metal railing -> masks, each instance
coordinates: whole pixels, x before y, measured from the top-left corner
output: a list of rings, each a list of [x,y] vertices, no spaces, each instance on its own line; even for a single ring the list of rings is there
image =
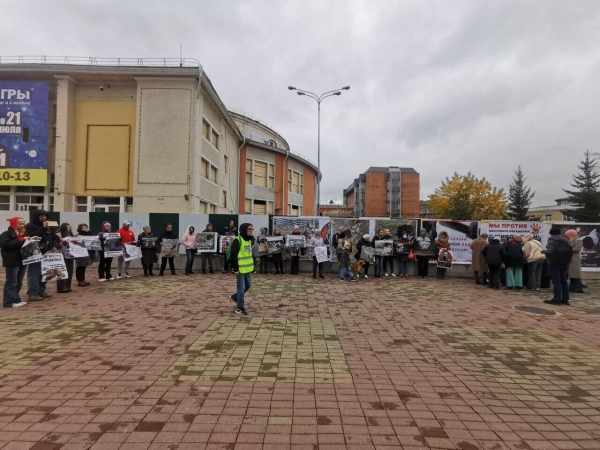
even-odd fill
[[[200,67],[200,62],[192,58],[114,58],[92,57],[64,56],[48,56],[44,55],[38,56],[0,56],[0,64],[47,64],[98,66],[113,67],[117,66],[138,67]]]

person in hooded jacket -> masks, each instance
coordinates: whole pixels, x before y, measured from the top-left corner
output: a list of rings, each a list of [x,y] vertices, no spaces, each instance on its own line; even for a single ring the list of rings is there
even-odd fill
[[[583,248],[583,241],[578,236],[578,232],[574,229],[570,229],[565,232],[565,235],[569,240],[573,249],[573,256],[569,265],[568,272],[568,276],[570,280],[569,289],[571,293],[584,293],[582,280],[581,259],[581,251]]]
[[[374,267],[375,274],[375,278],[381,278],[383,271],[383,266],[384,256],[375,255],[375,269]],[[384,235],[384,230],[380,229],[377,234],[373,238],[371,244],[372,248],[376,248],[375,243],[380,240],[385,240]]]
[[[0,244],[3,266],[5,267],[6,275],[3,292],[3,307],[8,308],[14,308],[26,305],[20,298],[20,291],[22,287],[26,268],[23,264],[21,249],[26,239],[24,236],[25,232],[25,220],[20,217],[14,217],[6,220],[10,223],[8,229],[0,235]]]
[[[276,270],[275,274],[285,274],[283,263],[283,254],[281,253],[274,253],[272,256],[273,261],[275,265]],[[277,226],[274,230],[273,236],[282,236],[280,230]],[[283,237],[283,245],[285,245],[285,237]]]
[[[313,279],[317,279],[317,266],[319,273],[319,278],[326,278],[323,274],[323,268],[324,262],[317,262],[317,257],[313,254]],[[314,234],[308,242],[307,245],[313,248],[320,247],[325,247],[324,241],[320,234]]]
[[[227,236],[238,236],[238,230],[233,220],[230,220],[228,226],[224,228],[224,235]],[[229,267],[227,257],[225,253],[224,258],[223,269],[222,273],[226,273],[229,271]]]
[[[524,242],[523,249],[524,259],[526,257],[528,278],[526,289],[540,291],[542,279],[542,275],[544,263],[546,257],[542,252],[542,247],[541,243],[534,239],[534,234],[528,233],[523,236],[522,241]]]
[[[40,251],[44,254],[49,251],[57,252],[59,241],[53,229],[49,228],[48,223],[48,213],[44,210],[36,210],[31,215],[32,221],[26,225],[26,232],[27,236],[32,237],[36,236],[40,238],[39,245]],[[27,272],[27,280],[28,290],[27,295],[29,301],[39,301],[45,298],[49,298],[52,296],[46,292],[46,282],[42,281],[41,261],[29,265]]]
[[[243,223],[240,227],[239,235],[230,243],[230,257],[229,262],[236,275],[236,292],[230,296],[231,300],[236,303],[235,313],[242,315],[247,315],[245,307],[245,294],[250,288],[252,283],[252,279],[251,275],[254,270],[254,258],[252,254],[252,248],[254,240],[252,236],[253,232],[253,225],[248,223]]]
[[[268,252],[259,250],[259,256],[260,260],[259,273],[262,274],[268,274]],[[267,242],[266,238],[268,237],[268,228],[263,227],[260,234],[256,240],[259,246],[263,245],[266,249]]]
[[[397,246],[398,250],[399,272],[400,277],[404,278],[408,278],[408,266],[410,250],[412,246],[412,242],[409,238],[408,231],[400,230],[399,242],[400,246]],[[392,275],[395,276],[395,275],[392,271]]]
[[[193,226],[189,226],[185,234],[181,237],[181,242],[184,246],[186,250],[186,255],[187,259],[185,269],[185,275],[193,274],[195,272],[192,271],[195,255],[197,252],[197,233],[195,233],[195,229]],[[211,259],[210,268],[212,274],[212,257]]]
[[[142,264],[145,277],[150,276],[154,276],[153,271],[153,266],[157,261],[157,238],[151,231],[151,226],[145,226],[142,233],[138,234],[138,243],[141,249],[142,255]]]
[[[173,229],[172,225],[168,222],[165,226],[165,231],[159,236],[158,243],[161,246],[164,239],[177,239],[177,236]],[[175,275],[174,257],[170,257],[162,256],[161,261],[161,265],[160,269],[159,276],[163,276],[168,260],[170,270],[172,275]]]
[[[83,287],[89,286],[91,284],[86,281],[86,268],[92,265],[92,261],[95,257],[95,251],[88,251],[89,257],[85,258],[77,258],[75,262],[76,267],[75,270],[76,279],[78,282],[78,286]],[[88,225],[86,224],[79,224],[77,230],[77,236],[91,236]]]
[[[111,274],[111,268],[113,257],[105,257],[104,252],[104,247],[106,239],[104,235],[107,233],[112,233],[112,227],[110,222],[104,221],[102,224],[102,231],[98,235],[101,243],[100,260],[98,268],[99,280],[102,282],[115,280],[114,279]]]
[[[497,290],[500,289],[500,275],[501,267],[505,260],[507,254],[505,248],[501,243],[499,237],[492,236],[488,245],[485,246],[481,251],[482,255],[486,258],[489,274],[489,287]]]
[[[208,261],[209,273],[214,274],[213,267],[213,252],[201,252],[202,269],[202,273],[206,275],[206,266]],[[213,225],[210,223],[208,223],[203,233],[213,233]],[[218,243],[219,237],[217,234],[216,238]]]
[[[355,255],[355,258],[357,261],[361,259],[360,256],[361,256],[362,248],[366,246],[367,247],[371,247],[371,239],[369,234],[364,234],[358,242],[356,247],[357,251]],[[364,278],[368,280],[368,271],[370,266],[370,262],[362,260],[364,261],[363,270],[364,268]],[[359,273],[357,273],[355,277],[359,277]]]
[[[474,277],[476,284],[488,284],[488,275],[487,271],[486,260],[482,253],[483,248],[487,245],[488,235],[485,233],[483,233],[469,245],[472,250],[472,260],[471,267],[474,273]]]
[[[414,254],[417,260],[418,274],[421,278],[428,278],[429,263],[430,259],[435,255],[435,243],[430,240],[425,229],[421,229],[420,234],[414,242],[413,247]]]
[[[541,252],[545,254],[549,264],[549,269],[551,276],[553,288],[553,298],[548,300],[544,300],[544,303],[555,305],[570,305],[569,299],[568,270],[573,254],[573,249],[570,242],[566,237],[561,235],[561,230],[557,227],[552,227],[549,232],[550,236],[548,240],[547,248]]]
[[[504,246],[506,253],[506,257],[504,261],[506,273],[506,284],[508,289],[515,289],[513,288],[522,289],[523,287],[523,276],[524,256],[521,244],[522,240],[521,235],[515,234]]]
[[[290,272],[291,275],[298,275],[299,271],[299,266],[300,254],[303,253],[303,250],[299,248],[291,248],[291,256],[292,256]],[[298,226],[294,226],[293,233],[292,231],[291,235],[301,235],[300,229]]]
[[[440,251],[447,251],[451,250],[449,242],[449,236],[446,231],[442,230],[438,235],[436,242],[436,246],[437,254],[438,256]],[[437,279],[445,279],[447,269],[443,267],[437,267]]]
[[[65,258],[65,265],[67,269],[68,276],[67,279],[62,279],[57,281],[57,293],[68,293],[73,292],[71,288],[72,284],[74,264],[75,263],[74,258]],[[60,242],[59,244],[62,248],[63,244],[63,239],[70,237],[74,237],[70,224],[64,223],[60,225],[58,236],[60,237]]]

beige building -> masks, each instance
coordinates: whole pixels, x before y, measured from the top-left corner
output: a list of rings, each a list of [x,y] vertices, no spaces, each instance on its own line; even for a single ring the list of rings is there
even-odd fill
[[[573,221],[572,217],[568,213],[569,210],[574,209],[574,207],[568,198],[560,198],[555,200],[556,204],[554,205],[533,207],[528,210],[528,215],[541,218],[539,220],[552,222]]]

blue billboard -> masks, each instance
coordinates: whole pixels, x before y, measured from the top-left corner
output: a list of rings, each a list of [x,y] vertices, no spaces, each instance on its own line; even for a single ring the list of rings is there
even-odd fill
[[[36,81],[0,80],[0,185],[38,185],[45,186],[47,182],[48,140],[48,117],[49,87],[48,82]]]

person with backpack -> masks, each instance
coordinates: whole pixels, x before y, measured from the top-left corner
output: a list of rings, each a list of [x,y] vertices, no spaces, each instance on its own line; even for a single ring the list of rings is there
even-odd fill
[[[231,243],[228,249],[227,256],[229,262],[236,276],[236,284],[237,288],[236,293],[230,295],[231,300],[236,303],[236,308],[234,312],[241,315],[248,315],[245,306],[245,294],[250,288],[252,283],[252,279],[251,275],[254,270],[254,259],[252,253],[252,248],[254,240],[252,238],[253,224],[245,223],[240,226],[239,234]]]
[[[507,255],[505,248],[501,243],[499,237],[494,236],[490,238],[490,243],[482,248],[481,253],[486,258],[489,274],[489,287],[497,290],[500,289],[500,275],[501,267],[504,262]]]
[[[544,300],[544,303],[554,305],[570,305],[569,300],[569,292],[568,275],[569,265],[573,256],[573,248],[570,242],[566,237],[561,235],[559,227],[552,227],[549,232],[550,236],[548,240],[547,248],[541,252],[548,258],[550,275],[552,279],[553,289],[553,299]]]
[[[534,239],[533,234],[528,233],[523,236],[523,254],[527,264],[528,281],[526,288],[529,290],[533,290],[540,291],[541,285],[544,262],[546,258],[542,251],[542,247],[541,243]]]
[[[20,217],[14,217],[7,220],[10,224],[7,230],[0,235],[0,246],[3,265],[6,271],[6,275],[3,292],[3,308],[15,308],[25,306],[27,302],[23,302],[20,297],[20,293],[27,267],[23,265],[23,260],[21,250],[26,239],[24,236],[25,232],[25,220]]]

